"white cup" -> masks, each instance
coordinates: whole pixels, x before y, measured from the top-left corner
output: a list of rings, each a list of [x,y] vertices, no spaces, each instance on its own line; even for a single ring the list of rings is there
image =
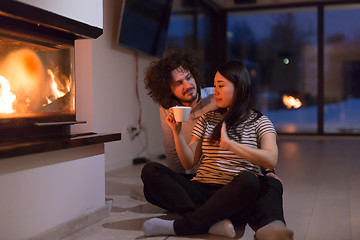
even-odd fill
[[[105,198],[105,204],[108,208],[108,213],[110,214],[112,209],[113,201],[113,199],[111,198]]]
[[[176,122],[184,122],[188,121],[190,115],[191,109],[191,107],[179,106],[174,106],[176,107],[172,107],[174,115]]]

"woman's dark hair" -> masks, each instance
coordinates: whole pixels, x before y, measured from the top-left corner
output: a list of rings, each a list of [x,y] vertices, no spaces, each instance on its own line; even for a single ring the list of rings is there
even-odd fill
[[[182,105],[178,100],[172,93],[170,86],[172,82],[172,77],[171,72],[179,67],[181,67],[186,70],[189,71],[194,78],[197,85],[198,96],[200,96],[201,86],[198,68],[199,61],[194,52],[178,49],[167,49],[163,57],[156,61],[152,62],[145,72],[145,76],[144,80],[145,84],[145,88],[148,90],[148,94],[153,100],[166,109],[176,105]]]
[[[210,138],[211,141],[214,142],[220,139],[221,133],[221,129],[223,121],[225,121],[228,130],[234,132],[236,131],[236,127],[240,124],[245,122],[250,116],[254,112],[256,116],[251,122],[255,121],[262,116],[262,113],[256,109],[254,102],[252,90],[251,85],[250,77],[247,69],[243,62],[237,61],[232,60],[219,67],[217,70],[222,76],[233,83],[234,87],[234,101],[227,111],[227,109],[219,109],[219,111],[224,114],[223,119],[215,128]]]

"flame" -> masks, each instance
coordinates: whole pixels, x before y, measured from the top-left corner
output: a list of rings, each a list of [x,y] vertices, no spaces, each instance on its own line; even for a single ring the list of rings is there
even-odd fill
[[[71,80],[68,80],[65,84],[65,86],[56,78],[52,70],[48,69],[47,72],[50,75],[51,79],[51,83],[50,85],[52,92],[53,95],[51,99],[48,97],[46,97],[48,104],[49,104],[54,100],[62,97],[66,95],[71,89]]]
[[[294,96],[283,95],[283,102],[288,109],[290,109],[292,107],[296,109],[296,108],[300,108],[302,105],[301,101],[297,98],[292,97]]]
[[[45,90],[45,81],[44,68],[41,60],[35,51],[26,48],[22,48],[13,51],[6,55],[4,59],[2,59],[0,69],[1,73],[0,74],[7,79],[11,87],[11,91],[17,97],[12,106],[12,107],[17,114],[34,112],[38,110],[44,96]]]
[[[0,114],[9,114],[13,113],[20,114],[30,114],[44,111],[49,112],[56,111],[60,108],[65,111],[71,110],[75,110],[75,102],[71,103],[72,89],[73,84],[71,75],[67,76],[63,73],[59,67],[55,67],[53,62],[51,69],[46,71],[41,59],[36,52],[30,49],[24,48],[10,52],[4,59],[1,59],[0,66]],[[65,98],[52,106],[47,106],[56,100],[65,96],[69,94],[69,99]]]
[[[7,113],[7,114],[15,112],[13,111],[12,105],[16,97],[10,90],[10,84],[8,80],[2,76],[0,74],[0,113]]]

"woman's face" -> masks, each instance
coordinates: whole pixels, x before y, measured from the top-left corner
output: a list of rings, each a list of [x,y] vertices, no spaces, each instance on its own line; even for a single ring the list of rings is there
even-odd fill
[[[217,72],[214,78],[214,91],[213,93],[216,101],[219,108],[229,108],[232,104],[234,100],[234,95],[235,89],[233,83],[224,77],[218,72]]]

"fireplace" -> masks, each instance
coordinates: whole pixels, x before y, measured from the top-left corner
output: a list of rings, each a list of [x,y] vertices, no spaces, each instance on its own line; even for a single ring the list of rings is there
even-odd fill
[[[53,46],[28,38],[17,38],[11,35],[0,33],[0,130],[4,135],[5,129],[11,129],[11,134],[16,129],[21,129],[22,134],[27,129],[33,133],[41,132],[41,128],[52,125],[62,125],[62,123],[76,123],[75,100],[74,55],[74,46],[64,44]]]
[[[92,37],[85,35],[99,36],[99,31],[95,29],[94,32],[75,32],[82,23],[71,21],[60,16],[23,3],[12,1],[6,1],[0,4],[1,11],[0,16],[0,135],[1,139],[16,138],[69,135],[70,124],[76,124],[76,111],[74,61],[74,41],[79,38]]]
[[[77,123],[77,114],[84,112],[82,101],[87,91],[80,88],[86,84],[93,85],[92,78],[74,78],[74,72],[80,71],[80,77],[85,64],[78,67],[74,65],[74,58],[78,61],[88,55],[87,49],[74,53],[74,43],[78,44],[75,40],[81,38],[97,38],[103,30],[93,26],[102,26],[102,0],[52,1],[24,0],[39,7],[35,7],[11,0],[0,0],[0,31],[1,97],[6,97],[10,103],[3,102],[0,119],[0,216],[6,221],[0,221],[0,239],[62,239],[108,216],[108,209],[105,203],[105,143],[121,140],[121,133],[103,133],[85,132],[73,134],[78,131],[69,131],[71,124]],[[92,130],[91,124],[78,129]],[[64,17],[39,8],[50,9]],[[78,22],[64,15],[84,21]],[[66,15],[68,8],[72,11],[70,15]],[[97,20],[88,22],[88,18]],[[21,82],[13,82],[19,78]],[[91,22],[92,26],[85,24]]]
[[[74,40],[81,38],[95,38],[102,34],[102,30],[94,28],[76,21],[65,18],[61,16],[29,5],[14,1],[0,2],[0,134],[0,138],[14,138],[69,135],[70,124],[84,123],[84,121],[76,121],[76,111],[74,51]]]
[[[78,121],[76,117],[76,97],[75,90],[76,86],[75,71],[75,54],[74,50],[75,40],[87,38],[94,39],[102,34],[102,29],[85,24],[30,5],[15,1],[0,1],[0,149],[8,150],[9,146],[26,145],[41,138],[43,142],[50,142],[55,138],[60,141],[60,145],[69,146],[69,141],[73,141],[70,132],[70,126],[74,124],[85,123],[87,121]],[[32,152],[39,152],[41,147],[32,148]],[[120,140],[119,135],[107,140]],[[0,152],[1,157],[8,156],[8,153]],[[86,140],[86,144],[91,144],[91,141]],[[85,135],[94,135],[94,133],[86,133]]]

